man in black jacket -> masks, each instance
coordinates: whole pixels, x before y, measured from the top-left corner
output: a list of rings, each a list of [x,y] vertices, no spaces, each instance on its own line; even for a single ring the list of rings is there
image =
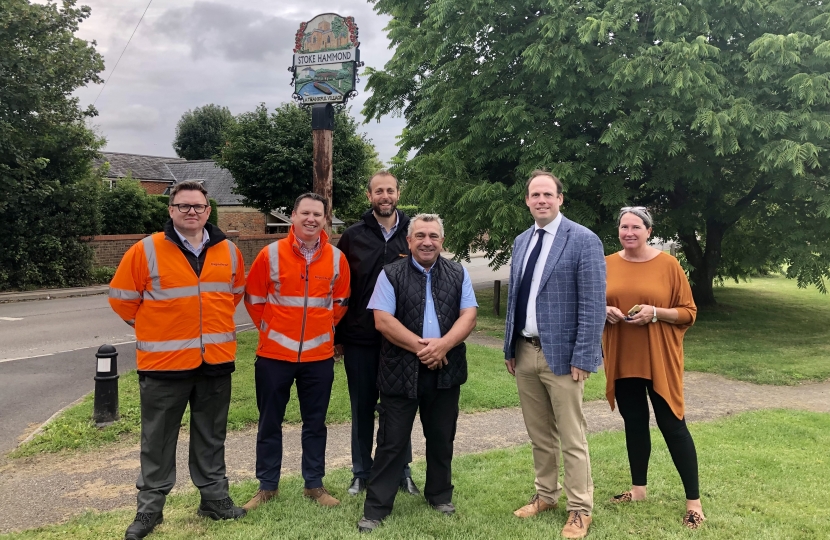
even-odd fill
[[[348,228],[343,234],[337,246],[347,258],[351,272],[351,294],[348,311],[336,328],[335,341],[339,352],[343,352],[351,404],[352,422],[351,445],[353,478],[347,493],[356,495],[365,489],[373,461],[372,456],[375,410],[378,400],[377,379],[381,334],[376,330],[372,312],[366,309],[378,276],[383,266],[407,256],[409,251],[406,240],[406,235],[409,219],[403,212],[396,210],[399,188],[397,179],[387,171],[380,171],[370,178],[367,188],[367,195],[372,208],[364,214],[361,221]],[[412,495],[419,495],[419,490],[410,477],[411,443],[400,483],[400,489]]]

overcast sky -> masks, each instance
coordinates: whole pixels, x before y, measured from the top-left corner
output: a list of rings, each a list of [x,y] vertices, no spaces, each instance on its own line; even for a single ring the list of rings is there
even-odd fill
[[[95,129],[107,139],[106,151],[165,156],[176,156],[172,146],[176,123],[185,111],[211,103],[228,107],[234,115],[251,110],[263,101],[270,110],[292,99],[291,75],[287,68],[291,65],[295,34],[300,24],[323,12],[334,12],[344,16],[354,16],[359,32],[361,58],[369,67],[381,68],[392,57],[384,29],[389,19],[376,14],[366,0],[336,0],[324,2],[298,2],[254,0],[154,0],[114,73],[111,72],[149,0],[79,0],[78,4],[91,6],[93,14],[80,26],[79,37],[97,41],[97,49],[105,58],[105,69],[101,76],[109,81],[95,105],[100,114],[94,121]],[[396,153],[395,141],[405,122],[400,118],[385,117],[381,123],[373,122],[360,127],[371,138],[384,162]],[[360,112],[367,96],[364,90],[366,78],[358,84],[359,95],[350,102],[353,116],[364,122]],[[92,104],[101,89],[101,84],[78,90],[82,106]]]

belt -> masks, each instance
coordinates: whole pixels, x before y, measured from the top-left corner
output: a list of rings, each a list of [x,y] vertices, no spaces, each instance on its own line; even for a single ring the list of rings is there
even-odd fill
[[[534,347],[541,348],[541,345],[540,338],[536,336],[532,337],[524,336],[525,335],[520,335],[521,338],[528,343],[532,344]]]

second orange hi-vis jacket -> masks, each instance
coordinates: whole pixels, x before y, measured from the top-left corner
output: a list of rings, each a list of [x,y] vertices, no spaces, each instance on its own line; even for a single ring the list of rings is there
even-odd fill
[[[230,369],[220,371],[232,371],[236,355],[235,309],[244,294],[244,261],[238,248],[217,228],[210,227],[210,243],[205,247],[204,260],[198,276],[178,244],[164,233],[156,233],[133,245],[124,256],[110,284],[109,301],[114,311],[135,329],[136,339],[137,368],[140,373],[153,372],[165,377],[184,374],[205,364],[214,368],[230,363]]]
[[[337,248],[329,244],[327,233],[321,232],[320,245],[310,265],[301,251],[292,226],[288,236],[263,248],[256,258],[249,273],[245,290],[245,306],[259,331],[258,356],[276,360],[303,362],[326,360],[334,356],[333,335],[335,326],[345,314],[350,293],[350,275],[347,260]]]

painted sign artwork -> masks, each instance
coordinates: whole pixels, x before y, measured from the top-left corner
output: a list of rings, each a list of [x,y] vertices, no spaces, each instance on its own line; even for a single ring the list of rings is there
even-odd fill
[[[353,18],[330,13],[316,16],[311,21],[301,24],[295,37],[294,60],[291,70],[294,74],[294,98],[304,105],[322,103],[343,103],[355,94],[356,70],[360,66],[359,53],[358,30]]]

